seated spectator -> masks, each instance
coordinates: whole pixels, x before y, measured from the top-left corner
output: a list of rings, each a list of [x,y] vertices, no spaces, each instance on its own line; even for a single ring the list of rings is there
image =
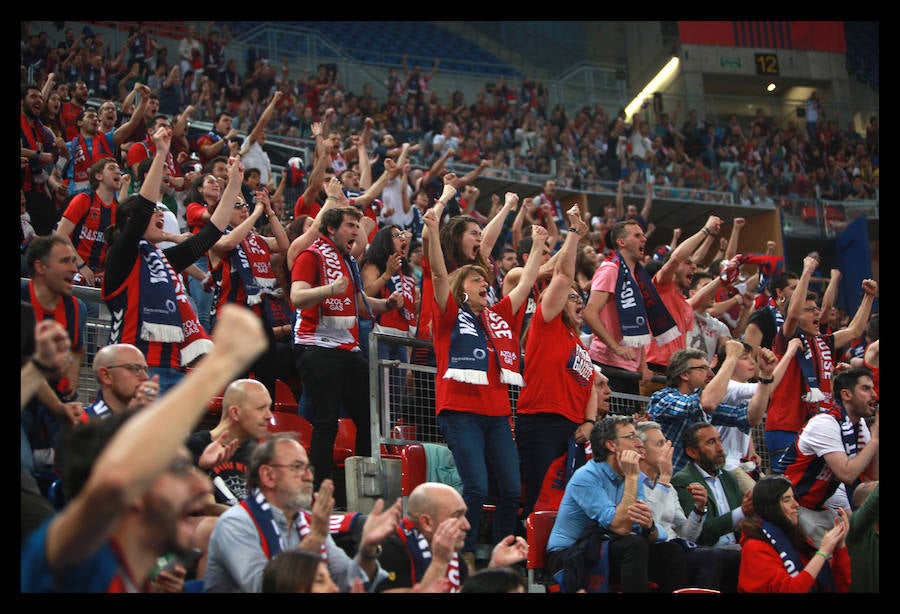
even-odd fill
[[[741,520],[753,510],[750,497],[752,489],[743,494],[735,476],[724,469],[725,455],[720,436],[715,426],[705,422],[694,422],[683,432],[682,446],[689,459],[685,467],[673,476],[672,483],[676,489],[681,506],[685,514],[695,511],[705,516],[702,530],[696,541],[699,545],[712,547],[717,550],[719,555],[717,563],[719,567],[718,588],[723,592],[734,593],[737,586],[738,568],[741,558],[738,527]],[[706,489],[707,505],[699,510],[696,505],[698,489]]]
[[[284,550],[299,548],[317,553],[327,561],[330,573],[343,593],[350,591],[355,579],[360,579],[369,593],[388,576],[377,561],[381,542],[394,530],[400,518],[400,499],[388,507],[379,499],[366,519],[357,555],[352,558],[335,542],[329,531],[329,520],[334,504],[334,483],[326,478],[313,500],[313,481],[314,469],[305,450],[295,437],[295,433],[286,432],[272,434],[253,451],[247,474],[248,494],[241,503],[230,508],[219,517],[211,536],[208,564],[204,581],[204,592],[261,592],[263,573],[269,559]]]
[[[845,511],[841,509],[832,527],[825,532],[818,546],[806,535],[798,521],[798,501],[794,494],[791,482],[781,475],[772,475],[760,481],[752,491],[753,515],[745,518],[742,524],[742,553],[739,576],[738,593],[769,593],[848,592],[851,579],[850,560],[845,543],[850,520]]]
[[[631,417],[608,415],[594,426],[590,439],[593,459],[575,471],[566,488],[547,546],[547,568],[554,572],[564,592],[608,592],[610,582],[619,582],[623,593],[644,593],[648,591],[649,555],[650,544],[666,541],[667,535],[655,521],[645,498],[644,485],[640,478],[639,460],[643,454],[643,446]]]
[[[264,569],[261,593],[339,593],[338,586],[334,583],[328,570],[327,562],[317,553],[298,549],[281,551],[269,560]]]
[[[149,578],[159,556],[191,547],[181,526],[192,513],[200,510],[204,496],[212,490],[209,478],[196,471],[182,439],[197,423],[207,410],[208,400],[263,350],[267,342],[257,317],[236,306],[223,314],[228,334],[214,336],[214,346],[185,379],[144,410],[122,414],[106,420],[93,421],[69,432],[76,439],[63,455],[63,483],[70,489],[69,504],[29,537],[21,553],[21,591],[26,592],[150,592]],[[158,510],[171,510],[163,516]]]
[[[378,592],[416,592],[441,587],[442,580],[447,583],[446,592],[459,592],[470,576],[468,566],[461,564],[460,550],[463,546],[466,534],[473,528],[466,519],[466,505],[458,491],[450,485],[437,482],[426,482],[417,486],[409,496],[406,515],[400,522],[394,533],[385,540],[379,558],[381,564],[388,572],[388,577],[378,587]],[[510,535],[493,548],[488,568],[502,568],[522,561],[526,558],[528,545],[523,538]]]

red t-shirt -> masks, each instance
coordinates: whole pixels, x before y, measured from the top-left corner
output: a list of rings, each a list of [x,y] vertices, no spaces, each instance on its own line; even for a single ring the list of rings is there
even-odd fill
[[[429,300],[433,303],[432,310],[434,333],[433,344],[437,362],[436,387],[436,415],[445,409],[468,412],[489,416],[509,416],[511,412],[508,385],[500,382],[500,369],[498,360],[493,349],[488,343],[488,385],[478,385],[442,378],[448,368],[452,332],[456,323],[459,308],[452,296],[448,299],[445,313],[441,314],[432,293]],[[515,338],[519,338],[524,312],[524,303],[517,313],[512,312],[510,300],[508,296],[488,309],[503,317],[513,331]]]
[[[561,415],[578,424],[584,422],[584,410],[591,395],[595,373],[589,353],[577,334],[573,333],[563,322],[560,315],[545,323],[542,313],[543,303],[539,303],[531,320],[525,351],[524,385],[520,392],[516,408],[518,414],[552,413]]]

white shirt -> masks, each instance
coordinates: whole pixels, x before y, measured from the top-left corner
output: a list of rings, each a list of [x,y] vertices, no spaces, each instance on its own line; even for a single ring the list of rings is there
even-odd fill
[[[254,141],[247,149],[246,153],[242,154],[242,162],[245,169],[256,168],[260,171],[260,186],[268,186],[271,179],[271,163],[268,155],[258,142]]]

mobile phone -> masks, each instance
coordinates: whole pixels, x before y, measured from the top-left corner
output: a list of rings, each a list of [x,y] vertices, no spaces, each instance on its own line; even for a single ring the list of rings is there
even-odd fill
[[[181,564],[186,570],[190,570],[193,565],[197,562],[202,554],[201,550],[197,548],[193,548],[183,553],[175,554],[161,570],[162,571],[173,572],[176,565]]]

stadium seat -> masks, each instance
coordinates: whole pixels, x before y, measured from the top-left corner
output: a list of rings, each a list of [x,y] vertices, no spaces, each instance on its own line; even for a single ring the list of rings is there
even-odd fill
[[[309,452],[313,428],[312,424],[305,418],[295,413],[283,412],[273,412],[268,429],[270,433],[292,431],[299,433],[301,445]]]
[[[275,379],[275,397],[273,407],[273,411],[278,411],[294,413],[298,413],[298,403],[289,385],[280,379]]]
[[[343,467],[346,458],[355,455],[355,444],[357,431],[356,426],[352,419],[348,418],[339,418],[338,423],[338,431],[335,440],[333,458],[335,467]]]
[[[542,592],[537,588],[542,586],[545,592],[559,592],[560,588],[558,583],[552,578],[551,573],[544,570],[545,562],[546,546],[557,514],[557,510],[543,510],[531,512],[528,516],[525,523],[526,533],[526,540],[529,546],[526,561],[528,592]]]

